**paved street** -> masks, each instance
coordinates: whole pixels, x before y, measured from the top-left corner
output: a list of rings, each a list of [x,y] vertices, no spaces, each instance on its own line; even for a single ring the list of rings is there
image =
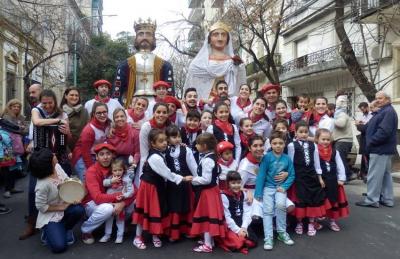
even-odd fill
[[[326,228],[318,233],[316,237],[311,238],[305,235],[300,237],[291,232],[296,244],[292,247],[288,247],[278,242],[272,252],[265,252],[260,244],[256,249],[251,250],[247,258],[331,258],[369,258],[373,259],[400,258],[400,184],[395,184],[395,188],[397,207],[393,208],[382,207],[378,209],[357,207],[352,204],[360,198],[361,193],[365,191],[366,186],[359,181],[355,181],[346,187],[351,206],[351,214],[349,218],[341,221],[342,232],[335,233]],[[176,244],[169,244],[165,241],[165,247],[158,249],[151,247],[144,251],[140,251],[132,246],[132,232],[125,238],[125,242],[121,246],[113,243],[105,244],[96,243],[92,245],[85,245],[79,239],[66,253],[56,256],[52,255],[48,249],[40,244],[39,234],[25,241],[19,241],[17,237],[23,228],[23,217],[26,212],[26,194],[21,194],[7,200],[1,200],[14,210],[11,214],[0,216],[0,241],[1,247],[0,258],[16,258],[20,259],[27,258],[46,258],[53,257],[70,259],[75,258],[155,258],[160,259],[173,257],[177,259],[192,257],[193,258],[245,258],[241,253],[227,253],[217,248],[213,254],[197,254],[191,251],[195,241],[186,240]],[[19,182],[20,186],[27,183],[25,179]],[[101,237],[102,232],[97,232],[96,239]]]

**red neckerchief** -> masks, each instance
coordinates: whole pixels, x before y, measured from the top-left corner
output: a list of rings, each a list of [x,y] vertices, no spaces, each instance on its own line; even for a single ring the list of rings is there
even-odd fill
[[[96,161],[95,165],[96,169],[96,171],[102,172],[101,173],[104,178],[106,178],[110,173],[110,168],[108,167],[103,167],[100,163]]]
[[[90,122],[91,124],[97,128],[102,130],[105,131],[109,125],[109,120],[107,120],[107,122],[103,124],[99,122],[96,118],[92,118]]]
[[[248,136],[245,134],[241,132],[240,135],[241,143],[245,144],[243,145],[247,147],[249,146],[249,139],[256,134],[253,131],[253,134],[249,136]]]
[[[247,99],[246,103],[243,105],[241,105],[240,98],[237,98],[236,102],[237,106],[243,110],[243,109],[251,104],[251,103],[250,99]]]
[[[169,116],[169,118],[170,122],[175,124],[176,122],[176,118],[177,116],[176,111],[175,113]]]
[[[165,129],[163,128],[167,127],[167,122],[166,122],[162,125],[158,125],[154,118],[153,116],[153,118],[149,120],[149,122],[151,126],[151,128]]]
[[[275,105],[267,104],[267,108],[270,112],[274,112],[275,110]]]
[[[164,98],[160,98],[156,96],[155,99],[156,104],[157,103],[164,102]]]
[[[248,155],[247,153],[246,157],[249,161],[250,162],[254,164],[258,164],[261,162],[255,158],[250,151],[249,153],[248,151]]]
[[[111,97],[101,98],[97,95],[96,94],[95,99],[97,102],[105,103],[105,104],[109,102],[110,98]]]
[[[217,162],[218,164],[223,165],[227,167],[228,167],[232,164],[234,160],[233,157],[229,160],[227,161],[223,160],[225,159],[219,158]]]
[[[229,189],[225,189],[227,190],[222,190],[223,193],[227,195],[235,198],[236,200],[240,200],[242,192],[243,191],[240,191],[237,193],[234,192]]]
[[[141,120],[145,117],[145,113],[144,113],[140,115],[136,115],[133,109],[128,109],[128,115],[132,118],[133,122],[137,122]]]
[[[128,137],[129,133],[129,127],[128,123],[124,123],[126,124],[121,128],[114,128],[114,132],[113,134],[120,139],[123,139],[121,140],[126,141]]]
[[[248,116],[251,120],[254,124],[255,123],[262,119],[263,117],[264,119],[264,114],[262,114],[251,116],[252,112],[252,111],[253,110],[249,111]]]
[[[193,128],[195,129],[188,128],[185,124],[185,128],[184,126],[186,133],[187,133],[191,134],[196,133],[201,129],[199,128]]]
[[[233,127],[231,123],[229,123],[229,121],[224,122],[218,119],[217,118],[214,122],[216,126],[222,130],[222,131],[228,135],[233,135]]]
[[[324,161],[330,161],[332,155],[333,149],[332,151],[332,147],[331,143],[328,147],[325,147],[320,144],[316,145],[318,146],[319,155],[322,159]]]
[[[318,124],[323,116],[327,113],[326,112],[322,114],[320,114],[316,112],[314,112],[313,115],[314,126],[318,125]]]

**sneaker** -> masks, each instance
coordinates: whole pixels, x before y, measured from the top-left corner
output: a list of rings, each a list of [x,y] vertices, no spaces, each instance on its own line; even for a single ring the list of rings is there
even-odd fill
[[[329,227],[332,231],[337,232],[341,231],[340,230],[340,228],[336,221],[331,221],[329,225]]]
[[[279,233],[278,231],[278,235],[277,239],[287,245],[294,245],[294,241],[292,240],[287,232],[283,232]]]
[[[7,198],[11,198],[11,192],[10,191],[6,191],[3,193],[3,197],[9,199]]]
[[[146,246],[142,239],[142,238],[137,236],[133,241],[133,245],[139,249],[142,250],[146,249]]]
[[[105,234],[99,241],[101,243],[105,243],[109,241],[110,239],[110,235],[109,234]]]
[[[66,234],[67,236],[67,244],[70,245],[74,244],[75,243],[75,239],[74,234],[72,230],[67,230]]]
[[[212,251],[212,247],[207,246],[207,245],[204,244],[199,246],[194,248],[193,250],[194,252],[203,253],[211,253]]]
[[[13,210],[9,208],[4,206],[0,206],[0,215],[4,215],[9,213]]]
[[[89,245],[94,243],[95,241],[95,240],[92,234],[90,233],[82,233],[82,239],[83,243],[87,244]]]
[[[117,236],[115,242],[116,244],[120,244],[123,243],[123,236]]]
[[[264,250],[272,250],[273,248],[273,244],[274,246],[273,242],[273,238],[267,238],[265,242],[264,243],[264,247],[263,245]]]
[[[158,248],[162,247],[162,242],[159,238],[159,237],[153,235],[152,241],[154,246],[154,247]]]

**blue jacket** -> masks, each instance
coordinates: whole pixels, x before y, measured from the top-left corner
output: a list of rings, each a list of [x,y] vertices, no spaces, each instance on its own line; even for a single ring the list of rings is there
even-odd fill
[[[391,104],[387,104],[379,109],[376,114],[370,120],[367,125],[366,134],[366,145],[367,153],[383,155],[389,155],[396,154],[396,135],[398,124],[398,118],[396,112]]]
[[[295,173],[293,163],[288,155],[283,153],[279,158],[271,151],[263,157],[260,165],[259,172],[256,179],[256,186],[254,196],[256,198],[263,198],[263,191],[264,187],[276,188],[279,186],[285,190],[289,189],[293,182],[295,177]],[[283,171],[288,172],[288,177],[282,182],[276,182],[273,177]]]

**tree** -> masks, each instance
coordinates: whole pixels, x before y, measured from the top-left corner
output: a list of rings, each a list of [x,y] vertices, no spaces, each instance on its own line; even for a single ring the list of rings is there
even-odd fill
[[[80,53],[80,59],[81,67],[78,71],[78,87],[82,88],[83,99],[88,99],[92,98],[94,91],[92,85],[96,80],[105,79],[111,82],[114,80],[118,63],[126,59],[129,55],[127,42],[116,40],[112,40],[110,36],[106,34],[102,35],[94,36],[91,39],[88,47],[84,51]]]
[[[395,13],[384,16],[379,19],[384,22],[380,22],[377,26],[382,26],[381,35],[377,35],[375,42],[381,46],[379,58],[377,62],[372,62],[369,58],[370,54],[368,50],[366,38],[364,30],[368,32],[365,27],[367,26],[359,19],[354,20],[358,24],[363,43],[363,48],[367,64],[363,66],[359,63],[348,35],[345,29],[344,22],[346,19],[345,9],[347,1],[341,0],[335,0],[335,17],[334,24],[336,33],[340,41],[341,47],[340,54],[354,80],[368,100],[371,101],[375,99],[375,95],[377,91],[382,89],[390,82],[399,76],[399,71],[396,71],[381,81],[377,81],[377,76],[379,72],[382,59],[384,45],[388,32],[392,29],[392,21],[394,21],[395,16],[400,14],[399,8],[395,8]],[[359,12],[363,10],[364,6],[356,5],[354,6],[356,18],[359,18]],[[377,84],[382,84],[378,89]]]

